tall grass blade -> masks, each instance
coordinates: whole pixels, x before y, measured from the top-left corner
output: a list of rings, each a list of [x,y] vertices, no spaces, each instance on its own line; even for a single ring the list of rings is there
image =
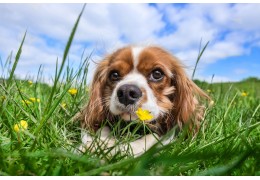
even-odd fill
[[[57,82],[58,83],[62,72],[64,68],[65,62],[66,62],[68,53],[72,42],[79,22],[85,7],[85,5],[84,5],[82,10],[77,19],[76,23],[75,23],[69,38],[68,42],[67,42],[63,56],[62,62],[59,70],[57,74],[57,76],[55,76],[54,84],[52,90],[51,94],[48,101],[46,108],[50,107],[51,103],[53,99],[54,94],[57,86]],[[57,68],[57,65],[56,66]]]
[[[214,167],[206,170],[202,172],[197,174],[197,175],[201,176],[205,176],[214,175],[214,176],[225,175],[231,170],[235,168],[237,166],[248,157],[249,153],[247,152],[243,154],[238,157],[234,158],[232,161],[225,165],[219,166]]]
[[[192,78],[191,78],[193,81],[195,73],[197,68],[197,66],[201,58],[201,57],[203,54],[209,43],[209,40],[203,48],[201,52],[200,51],[199,49],[199,54],[196,61],[195,67],[192,74]],[[201,41],[200,44],[201,46]]]
[[[57,87],[57,84],[58,82],[64,67],[67,57],[68,53],[70,48],[76,31],[81,17],[83,13],[85,6],[86,5],[84,5],[81,12],[80,13],[70,35],[68,42],[67,42],[65,50],[63,55],[63,59],[58,73],[56,78],[55,78],[53,87],[51,93],[51,95],[49,97],[45,112],[45,114],[48,114],[43,118],[41,119],[40,124],[35,131],[34,135],[35,134],[39,134],[38,133],[44,124],[45,121],[50,118],[51,114],[54,110],[48,111],[50,110],[49,107],[53,107],[50,109],[56,108],[58,104],[56,102],[56,106],[51,106],[54,94]]]
[[[21,43],[15,58],[15,61],[12,67],[12,70],[11,70],[9,78],[7,82],[7,89],[8,89],[11,83],[12,79],[14,75],[15,70],[17,66],[18,62],[20,58],[21,52],[22,54],[22,50],[23,44],[26,36],[27,30],[24,35]]]

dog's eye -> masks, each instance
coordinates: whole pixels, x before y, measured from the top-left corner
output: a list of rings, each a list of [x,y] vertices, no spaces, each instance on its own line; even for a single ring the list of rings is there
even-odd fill
[[[120,76],[118,72],[116,71],[112,71],[109,76],[109,79],[112,81],[116,81],[120,80]]]
[[[149,81],[150,80],[156,82],[162,80],[164,76],[164,74],[160,69],[156,69],[155,70],[154,69],[150,75]]]

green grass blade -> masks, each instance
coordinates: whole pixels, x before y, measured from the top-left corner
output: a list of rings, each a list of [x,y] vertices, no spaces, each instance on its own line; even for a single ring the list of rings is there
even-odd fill
[[[196,73],[197,66],[203,54],[209,43],[209,40],[203,48],[201,52],[200,51],[199,49],[199,54],[196,61],[194,71],[193,69],[192,78],[190,79],[194,79],[195,71]],[[201,45],[201,42],[200,43]]]
[[[197,175],[202,176],[207,176],[212,175],[214,176],[227,175],[228,172],[233,169],[237,166],[248,157],[249,153],[247,152],[243,154],[238,157],[237,157],[232,160],[228,164],[219,166],[219,165],[215,167],[209,169],[197,174]]]
[[[44,122],[46,122],[50,116],[49,110],[51,110],[48,108],[52,107],[52,110],[53,108],[53,106],[52,106],[51,105],[55,91],[57,87],[57,84],[58,82],[64,67],[67,57],[72,42],[76,31],[81,17],[83,13],[85,6],[86,5],[84,5],[81,12],[78,17],[76,23],[75,23],[71,33],[65,49],[63,56],[62,64],[61,65],[58,73],[56,78],[55,79],[51,94],[48,101],[46,108],[48,109],[45,113],[48,116],[43,117],[40,122],[40,124],[36,129],[34,134],[38,134],[38,133],[41,129],[44,124]],[[56,106],[57,108],[57,103]],[[52,111],[53,113],[53,109]]]
[[[22,52],[22,49],[26,35],[27,31],[26,31],[24,35],[21,43],[15,58],[15,60],[11,70],[9,78],[7,82],[7,89],[9,88],[14,75],[15,70],[17,66],[19,60]]]

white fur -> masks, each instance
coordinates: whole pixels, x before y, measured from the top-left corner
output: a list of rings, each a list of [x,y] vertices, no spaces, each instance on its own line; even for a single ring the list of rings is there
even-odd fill
[[[84,151],[88,150],[92,152],[101,150],[105,152],[108,151],[109,155],[113,156],[118,153],[127,153],[132,152],[133,157],[138,157],[144,153],[150,148],[157,143],[159,144],[157,145],[166,145],[172,142],[174,139],[173,135],[165,139],[161,139],[156,133],[146,135],[139,139],[128,144],[124,144],[117,142],[115,138],[110,136],[110,130],[106,125],[101,131],[99,136],[98,139],[95,139],[89,135],[86,131],[83,130],[81,136],[82,134],[82,140],[83,144],[78,149],[82,152],[86,152]],[[88,140],[84,139],[84,138],[88,137]]]
[[[137,47],[132,47],[132,52],[133,60],[134,68],[135,70],[139,62],[139,56],[142,51],[143,51],[144,47],[139,46]]]
[[[82,152],[86,152],[84,151],[89,150],[92,152],[102,150],[106,151],[107,150],[115,146],[115,139],[110,137],[110,130],[106,125],[104,128],[99,130],[98,134],[99,135],[95,137],[90,135],[87,131],[82,129],[81,131],[82,145],[77,149]]]

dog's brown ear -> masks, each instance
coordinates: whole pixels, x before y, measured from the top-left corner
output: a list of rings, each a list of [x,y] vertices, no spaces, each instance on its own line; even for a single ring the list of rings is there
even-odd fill
[[[89,100],[87,104],[83,109],[80,116],[81,124],[83,128],[86,128],[90,130],[96,131],[100,126],[103,120],[107,119],[106,118],[104,106],[103,92],[106,81],[106,75],[108,64],[108,59],[105,59],[99,63],[97,68],[94,74],[93,80],[91,84],[90,89]]]
[[[203,119],[205,107],[200,100],[205,99],[210,99],[208,95],[196,85],[193,81],[188,78],[183,68],[180,64],[177,64],[177,68],[175,64],[175,67],[173,81],[173,86],[175,86],[176,90],[174,97],[174,105],[173,116],[177,122],[178,125],[181,129],[184,124],[189,124],[189,128],[195,132],[197,131],[200,125],[200,121]]]

